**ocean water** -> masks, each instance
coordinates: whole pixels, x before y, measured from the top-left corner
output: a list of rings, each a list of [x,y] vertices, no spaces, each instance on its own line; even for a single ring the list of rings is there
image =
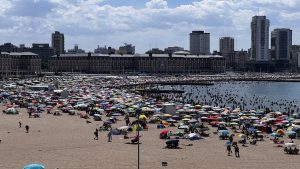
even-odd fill
[[[300,102],[300,82],[255,82],[233,81],[227,82],[214,82],[214,85],[210,86],[198,86],[187,85],[171,86],[177,90],[185,90],[183,97],[186,102],[193,102],[197,103],[223,107],[228,106],[235,108],[240,107],[244,109],[263,109],[268,108],[275,111],[281,111],[286,112],[290,111],[299,112]]]

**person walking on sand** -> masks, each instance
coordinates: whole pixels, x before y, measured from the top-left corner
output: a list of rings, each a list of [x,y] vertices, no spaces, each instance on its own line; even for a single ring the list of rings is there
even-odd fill
[[[19,128],[23,127],[22,126],[22,124],[19,120]]]
[[[229,157],[231,152],[232,154],[231,146],[232,145],[227,145],[226,151],[228,151],[228,155]]]
[[[29,131],[29,125],[27,125],[25,126],[26,132],[27,134]]]
[[[239,153],[239,149],[238,145],[236,145],[234,146],[235,156],[239,158],[240,157]]]
[[[107,137],[108,135],[108,142],[111,142],[112,140],[112,129],[108,132]]]
[[[98,140],[98,134],[99,136],[98,129],[96,129],[94,133],[95,137],[94,136],[94,140]]]

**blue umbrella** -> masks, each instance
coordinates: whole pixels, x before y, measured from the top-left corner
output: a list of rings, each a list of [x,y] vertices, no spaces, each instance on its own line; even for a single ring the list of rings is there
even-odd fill
[[[223,135],[228,135],[229,133],[229,131],[227,130],[219,130],[219,134],[220,133]]]
[[[258,130],[253,128],[251,128],[246,129],[250,132],[256,132]]]
[[[288,135],[295,135],[297,133],[294,131],[290,131],[286,132]]]
[[[272,133],[271,136],[276,137],[283,137],[283,136],[277,133]]]
[[[43,165],[39,164],[31,164],[24,166],[24,168],[22,169],[45,169],[45,167]]]

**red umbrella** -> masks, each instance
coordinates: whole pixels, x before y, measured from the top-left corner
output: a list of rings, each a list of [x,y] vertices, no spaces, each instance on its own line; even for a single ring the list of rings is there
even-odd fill
[[[163,130],[160,134],[160,136],[162,136],[168,133],[170,130]]]

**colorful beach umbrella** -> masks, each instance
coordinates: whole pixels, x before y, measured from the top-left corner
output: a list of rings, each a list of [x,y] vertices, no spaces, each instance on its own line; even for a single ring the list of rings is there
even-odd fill
[[[43,165],[39,164],[30,164],[25,166],[24,165],[23,169],[45,169],[45,167]]]
[[[276,137],[283,137],[283,136],[277,133],[272,133],[271,136]]]

